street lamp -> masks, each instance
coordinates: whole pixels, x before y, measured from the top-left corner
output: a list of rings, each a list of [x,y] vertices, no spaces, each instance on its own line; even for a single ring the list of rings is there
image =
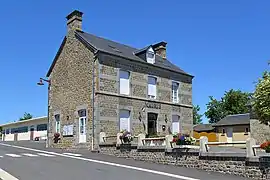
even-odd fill
[[[48,149],[49,145],[49,93],[51,82],[51,81],[46,79],[40,78],[39,83],[38,81],[37,85],[42,86],[44,85],[43,81],[44,82],[48,83],[48,102],[47,106],[48,104],[47,119],[48,120],[47,127],[47,133],[46,146]]]

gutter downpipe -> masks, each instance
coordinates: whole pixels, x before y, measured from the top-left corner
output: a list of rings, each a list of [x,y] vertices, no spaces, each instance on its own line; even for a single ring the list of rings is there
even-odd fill
[[[97,59],[98,51],[97,49],[94,53],[94,59],[92,67],[92,98],[91,96],[92,100],[92,145],[91,149],[92,151],[96,151],[94,146],[95,140],[95,116],[94,118],[95,112],[94,114],[95,107],[94,109],[95,101],[95,71],[94,73],[95,69],[95,63]]]

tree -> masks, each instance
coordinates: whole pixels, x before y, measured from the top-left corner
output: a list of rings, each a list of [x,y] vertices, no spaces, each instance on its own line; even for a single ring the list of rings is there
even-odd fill
[[[257,81],[256,88],[254,94],[254,102],[253,107],[255,114],[260,121],[262,123],[268,125],[270,124],[270,73],[269,71],[265,71],[263,74],[262,78],[259,78],[258,83]]]
[[[224,117],[225,117],[224,114],[222,106],[222,102],[215,99],[211,96],[210,95],[210,100],[207,105],[207,111],[205,112],[205,116],[209,119],[209,123],[215,123],[217,122]]]
[[[33,116],[29,113],[27,113],[25,112],[23,117],[20,118],[20,121],[27,120],[27,119],[31,119]]]
[[[237,114],[248,113],[249,109],[247,105],[251,97],[250,93],[239,91],[241,90],[235,90],[231,89],[231,90],[225,92],[224,96],[219,100],[215,99],[211,96],[210,95],[210,100],[208,104],[207,105],[207,110],[205,113],[206,117],[209,119],[209,123],[215,123],[222,119],[223,118],[228,115]]]
[[[202,122],[202,116],[204,115],[199,114],[200,109],[199,105],[193,105],[193,124],[196,125],[197,124],[201,124]]]

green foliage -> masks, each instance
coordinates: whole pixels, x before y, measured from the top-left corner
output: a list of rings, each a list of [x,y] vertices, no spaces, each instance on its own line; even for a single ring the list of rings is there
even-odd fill
[[[26,119],[31,119],[33,116],[29,113],[27,113],[25,112],[23,117],[20,118],[19,121],[28,120]]]
[[[268,125],[270,122],[270,72],[266,71],[265,73],[264,71],[262,78],[259,79],[256,85],[256,89],[254,93],[254,101],[253,108],[256,115],[261,122]]]
[[[199,114],[200,109],[199,105],[193,105],[193,124],[196,125],[197,124],[201,124],[202,122],[202,116],[204,115]]]
[[[209,123],[215,123],[217,122],[224,117],[225,117],[222,106],[222,101],[219,101],[215,99],[211,96],[210,95],[210,100],[207,104],[207,111],[205,112],[205,116],[209,119]]]
[[[231,89],[231,90],[225,92],[224,96],[220,100],[214,99],[211,95],[209,103],[207,105],[207,110],[205,113],[206,117],[209,119],[209,123],[215,123],[222,119],[223,118],[228,115],[237,114],[248,113],[249,109],[247,105],[250,99],[250,93],[243,92],[239,90],[235,90]]]

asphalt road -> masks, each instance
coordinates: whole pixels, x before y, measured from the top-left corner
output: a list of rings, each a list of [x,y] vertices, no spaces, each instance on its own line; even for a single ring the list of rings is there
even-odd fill
[[[185,180],[240,180],[244,178],[216,173],[211,173],[198,170],[178,167],[167,165],[161,165],[113,157],[89,152],[85,150],[82,150],[74,152],[65,152],[61,150],[47,149],[44,147],[44,143],[38,142],[22,142],[12,143],[14,142],[6,143],[0,142],[0,180],[46,180],[50,179],[65,180],[83,180],[87,179],[92,180],[128,180],[172,180],[176,179]]]

